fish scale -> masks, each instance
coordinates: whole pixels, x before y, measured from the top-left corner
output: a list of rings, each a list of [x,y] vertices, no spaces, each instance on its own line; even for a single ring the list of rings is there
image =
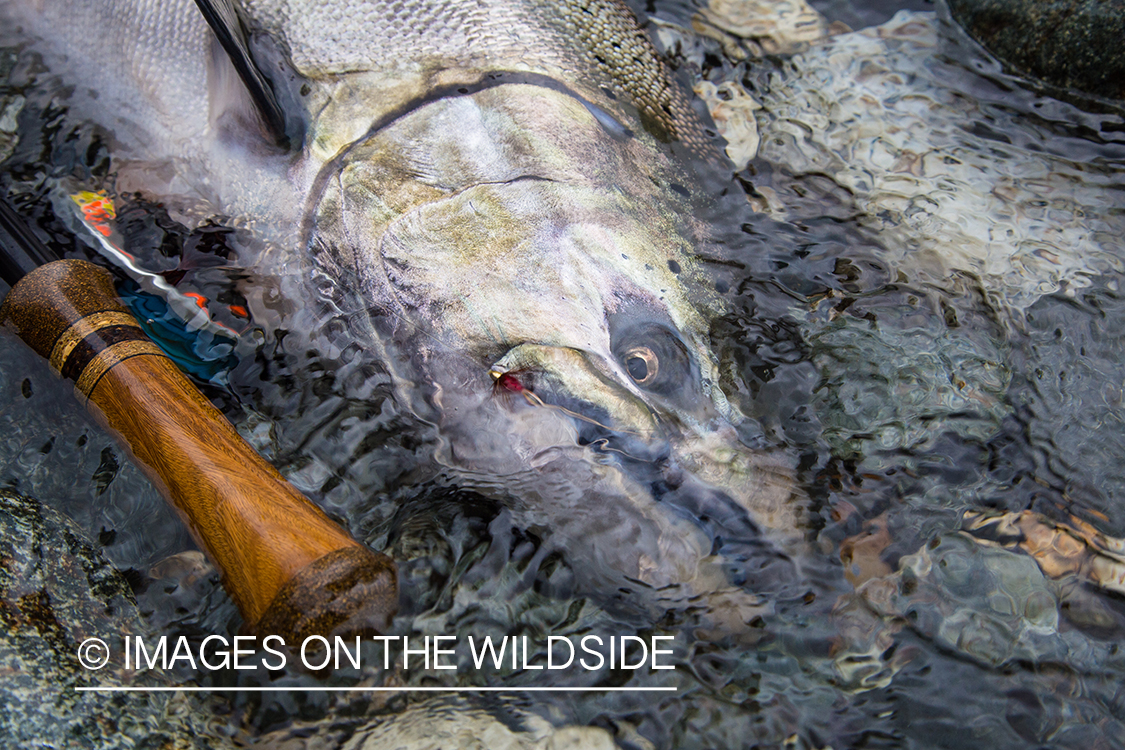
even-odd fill
[[[299,2],[279,3],[250,0],[243,4],[251,29],[283,41],[297,71],[306,78],[326,80],[348,73],[395,70],[405,78],[429,78],[454,68],[535,72],[569,82],[589,98],[612,112],[620,105],[604,92],[606,88],[632,101],[661,140],[679,139],[700,150],[709,143],[683,91],[675,85],[644,31],[637,27],[626,4],[610,0],[578,2],[454,2],[437,4],[421,2]]]
[[[33,18],[26,17],[23,3],[0,9],[6,27],[0,35],[5,36],[20,30],[38,36],[52,35],[52,43],[41,48],[49,54],[45,61],[53,72],[81,82],[81,89],[69,98],[76,104],[84,92],[95,92],[110,114],[119,139],[131,134],[140,138],[130,121],[145,122],[155,118],[164,126],[201,131],[207,127],[208,51],[210,31],[190,0],[146,1],[125,3],[69,3],[47,2],[35,5]],[[152,135],[151,128],[144,133],[145,140]],[[9,22],[8,13],[16,14]]]

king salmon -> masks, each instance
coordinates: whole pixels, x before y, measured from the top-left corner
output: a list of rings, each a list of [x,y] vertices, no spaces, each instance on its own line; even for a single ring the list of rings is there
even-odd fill
[[[392,378],[395,408],[438,430],[433,462],[444,481],[507,506],[518,525],[542,536],[574,566],[580,591],[602,597],[626,586],[642,610],[739,590],[720,562],[729,550],[796,538],[799,514],[789,458],[762,445],[753,423],[727,397],[735,382],[721,373],[710,343],[711,322],[725,307],[697,257],[707,229],[691,217],[699,180],[676,154],[714,148],[687,100],[624,3],[616,0],[423,2],[245,0],[237,9],[251,60],[280,104],[273,133],[195,5],[187,1],[86,2],[16,2],[4,7],[10,27],[32,43],[50,72],[71,86],[68,117],[96,122],[110,142],[111,193],[156,199],[187,223],[228,216],[265,248],[253,263],[282,278],[287,314],[248,293],[253,319],[312,345],[336,320]]]

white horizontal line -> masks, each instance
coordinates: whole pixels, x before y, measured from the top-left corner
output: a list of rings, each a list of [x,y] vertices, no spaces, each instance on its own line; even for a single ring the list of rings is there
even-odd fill
[[[75,687],[75,691],[92,692],[277,692],[283,691],[290,692],[342,692],[346,691],[369,692],[614,692],[634,692],[677,691],[678,687],[408,687],[352,687],[332,686],[294,687],[278,686],[235,687],[203,687],[195,686],[173,687],[141,687],[110,686],[106,687]]]

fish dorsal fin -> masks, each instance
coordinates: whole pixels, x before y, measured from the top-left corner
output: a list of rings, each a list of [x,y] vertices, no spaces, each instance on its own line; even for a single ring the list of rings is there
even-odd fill
[[[255,63],[249,50],[247,34],[232,0],[194,0],[212,30],[246,88],[269,133],[279,146],[288,146],[284,115],[272,88]]]

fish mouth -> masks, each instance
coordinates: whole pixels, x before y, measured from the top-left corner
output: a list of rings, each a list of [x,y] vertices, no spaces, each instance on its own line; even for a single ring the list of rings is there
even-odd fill
[[[635,541],[625,548],[631,550],[615,562],[619,570],[652,586],[699,593],[701,583],[713,590],[731,587],[757,593],[776,592],[798,580],[797,570],[776,530],[792,518],[795,482],[786,460],[775,453],[750,448],[739,441],[737,431],[710,409],[697,407],[690,413],[675,409],[668,399],[647,399],[625,386],[600,357],[568,348],[521,345],[489,368],[496,410],[509,415],[508,435],[524,440],[527,464],[572,478],[573,486],[558,493],[582,491],[588,508],[617,508],[617,513],[633,515]],[[618,531],[610,531],[595,546],[617,548],[622,541]],[[569,423],[570,432],[545,432],[536,430],[551,421]],[[535,502],[560,510],[541,486],[536,491]],[[589,527],[578,537],[593,544]],[[581,481],[595,473],[602,475],[601,481]],[[652,528],[642,534],[637,528],[647,522]],[[545,531],[558,533],[557,520]]]
[[[651,441],[663,431],[655,409],[618,381],[603,359],[592,357],[576,348],[530,344],[524,344],[514,348],[488,369],[494,383],[493,392],[507,405],[518,397],[532,407],[555,410],[575,420],[587,443],[595,442],[600,434],[622,438],[629,436]]]

